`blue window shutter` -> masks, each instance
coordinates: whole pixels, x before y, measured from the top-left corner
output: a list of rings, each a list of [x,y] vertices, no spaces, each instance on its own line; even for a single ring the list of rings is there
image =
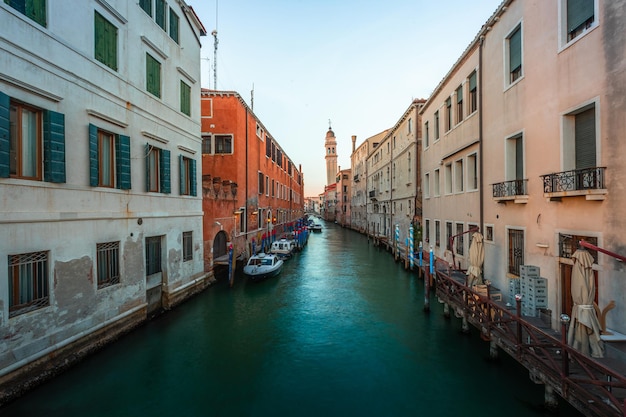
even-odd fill
[[[44,112],[44,181],[56,183],[66,183],[65,153],[65,141],[64,114],[48,110]]]
[[[182,196],[185,185],[184,182],[185,175],[184,170],[184,157],[180,154],[178,158],[179,160],[179,192]]]
[[[9,150],[10,142],[9,136],[10,118],[10,97],[0,91],[0,177],[6,178],[10,176]]]
[[[116,135],[116,175],[117,179],[116,184],[117,188],[124,190],[131,189],[131,169],[130,146],[130,137],[123,135]]]
[[[167,194],[171,193],[170,156],[170,150],[161,150],[160,155],[160,168],[161,192]]]
[[[98,127],[92,124],[89,124],[89,149],[90,181],[90,185],[94,187],[99,186],[99,175],[98,140]]]
[[[189,175],[190,176],[189,180],[190,186],[190,194],[193,196],[197,196],[196,174],[196,161],[195,159],[191,159],[190,171],[191,171]]]

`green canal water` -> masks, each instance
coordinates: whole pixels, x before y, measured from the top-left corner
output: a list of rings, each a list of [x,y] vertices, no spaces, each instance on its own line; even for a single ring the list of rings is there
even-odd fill
[[[460,333],[460,319],[444,319],[441,305],[432,297],[430,314],[424,313],[423,282],[356,232],[330,225],[321,233],[312,234],[305,249],[287,262],[281,276],[259,283],[246,282],[244,276],[237,276],[233,289],[223,280],[175,309],[164,314],[0,410],[0,416],[130,416],[261,416],[491,416],[524,417],[549,415],[543,408],[543,386],[532,384],[526,371],[502,352],[498,361],[488,360],[489,346],[475,331],[468,335]],[[559,409],[560,416],[580,415],[565,403]]]

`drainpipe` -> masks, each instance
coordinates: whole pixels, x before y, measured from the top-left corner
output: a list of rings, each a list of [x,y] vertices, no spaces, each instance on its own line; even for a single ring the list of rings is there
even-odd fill
[[[245,149],[245,193],[244,199],[245,215],[245,224],[244,222],[245,230],[246,254],[248,249],[248,234],[249,230],[248,223],[249,214],[248,209],[248,164],[248,141],[248,111],[246,106],[245,111],[245,140],[246,144]]]
[[[479,61],[478,84],[478,100],[479,122],[479,174],[480,178],[479,191],[479,208],[480,230],[484,235],[484,174],[483,137],[483,85],[482,81],[483,77],[483,44],[486,37],[482,34],[479,41]]]

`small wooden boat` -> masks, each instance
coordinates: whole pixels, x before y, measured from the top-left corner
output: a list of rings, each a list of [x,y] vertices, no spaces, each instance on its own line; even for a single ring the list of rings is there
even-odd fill
[[[279,275],[283,267],[283,261],[277,256],[273,254],[266,254],[261,252],[261,253],[251,256],[247,264],[243,269],[244,274],[249,277],[253,281],[261,281],[265,279]]]

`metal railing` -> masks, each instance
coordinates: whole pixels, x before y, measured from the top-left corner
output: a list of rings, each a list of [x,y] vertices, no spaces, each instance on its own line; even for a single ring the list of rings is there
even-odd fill
[[[569,346],[563,336],[567,334],[565,322],[560,334],[538,328],[521,315],[521,301],[517,301],[517,309],[511,310],[491,299],[488,290],[486,295],[475,292],[453,276],[449,270],[440,269],[436,270],[436,295],[444,302],[463,311],[467,321],[479,329],[484,340],[493,340],[505,351],[539,378],[542,383],[549,385],[562,397],[586,415],[593,416],[626,416],[626,376],[585,355]]]
[[[594,167],[592,168],[587,168],[542,175],[544,193],[552,193],[566,191],[593,190],[605,189],[604,178],[605,167]]]
[[[514,196],[527,195],[527,179],[523,179],[521,180],[515,180],[496,183],[492,185],[493,189],[493,197],[496,198],[509,197]]]

